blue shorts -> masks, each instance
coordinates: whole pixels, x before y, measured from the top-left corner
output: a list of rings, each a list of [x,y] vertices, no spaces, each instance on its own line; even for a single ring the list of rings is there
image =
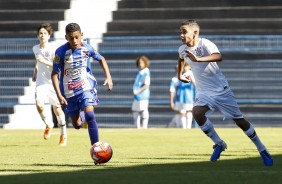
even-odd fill
[[[93,90],[88,90],[81,93],[75,96],[66,99],[68,104],[65,108],[65,110],[68,116],[73,117],[78,116],[80,111],[83,110],[87,106],[93,106],[98,104],[99,103],[99,99],[98,101],[96,90],[95,89]]]

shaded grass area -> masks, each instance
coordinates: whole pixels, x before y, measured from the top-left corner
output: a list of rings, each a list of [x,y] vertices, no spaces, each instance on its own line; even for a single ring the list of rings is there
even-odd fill
[[[122,183],[155,183],[248,183],[282,183],[282,145],[281,132],[282,128],[258,128],[257,132],[263,142],[268,148],[274,159],[274,167],[265,167],[255,147],[240,129],[236,128],[217,129],[219,134],[225,141],[228,145],[228,149],[223,153],[219,161],[210,163],[209,159],[212,152],[212,142],[198,129],[187,130],[177,129],[149,129],[145,130],[129,129],[100,129],[100,140],[109,142],[113,148],[114,152],[113,158],[107,164],[96,166],[92,162],[89,154],[90,144],[87,129],[78,130],[68,129],[68,147],[61,147],[58,145],[59,139],[59,128],[53,131],[51,139],[47,141],[43,140],[43,130],[6,130],[0,129],[0,184],[29,183],[29,184],[38,183],[66,183],[70,184],[75,183]]]

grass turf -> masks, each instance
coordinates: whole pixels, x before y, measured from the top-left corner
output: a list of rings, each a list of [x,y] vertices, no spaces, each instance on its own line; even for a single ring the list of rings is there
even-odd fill
[[[47,183],[58,184],[66,183],[70,184],[74,183],[117,184],[140,184],[155,184],[212,183],[254,183],[258,184],[275,183],[282,183],[282,145],[281,136],[282,128],[256,128],[257,132],[263,142],[268,148],[274,159],[274,167],[268,167],[264,166],[258,152],[253,144],[239,128],[217,128],[218,133],[227,144],[228,148],[221,156],[217,162],[209,162],[213,143],[202,133],[200,129],[184,130],[180,129],[149,129],[145,130],[129,129],[100,129],[100,140],[109,142],[113,148],[114,153],[112,159],[107,163],[103,165],[94,166],[89,154],[90,147],[87,129],[76,130],[74,129],[68,129],[68,145],[65,147],[58,146],[60,129],[53,130],[51,139],[47,141],[43,140],[43,130],[8,130],[0,129],[0,184],[7,184],[26,183],[30,184],[37,183],[43,184]]]

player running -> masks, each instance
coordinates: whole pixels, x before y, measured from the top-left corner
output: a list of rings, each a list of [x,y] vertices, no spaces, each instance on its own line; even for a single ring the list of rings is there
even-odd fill
[[[207,39],[199,38],[199,34],[200,28],[198,24],[195,20],[183,21],[180,28],[180,37],[183,44],[178,48],[179,55],[179,59],[178,63],[180,67],[178,74],[179,79],[184,82],[190,82],[189,78],[182,76],[183,67],[186,61],[190,65],[196,81],[196,97],[193,109],[193,116],[199,125],[202,131],[215,143],[214,147],[214,151],[210,159],[212,161],[216,161],[219,159],[221,152],[225,150],[227,147],[226,143],[221,139],[215,130],[212,123],[206,116],[207,114],[216,109],[222,112],[226,118],[233,119],[236,123],[252,141],[256,146],[260,154],[264,164],[267,166],[273,166],[273,159],[265,147],[260,140],[252,124],[245,119],[240,111],[234,95],[228,84],[228,83],[224,76],[221,72],[216,62],[222,60],[221,55],[216,45]]]
[[[86,43],[82,42],[83,33],[82,33],[79,25],[75,23],[70,23],[65,27],[66,34],[66,38],[68,42],[59,47],[56,51],[51,78],[58,98],[60,103],[66,110],[66,112],[71,118],[74,128],[79,129],[83,126],[84,118],[80,119],[80,111],[84,111],[85,115],[85,119],[88,124],[88,129],[91,145],[99,141],[98,128],[94,111],[94,105],[98,104],[97,92],[95,88],[97,83],[89,67],[90,66],[89,59],[91,57],[99,62],[104,71],[106,78],[104,85],[107,85],[108,90],[112,90],[113,84],[109,69],[105,58],[95,51],[92,46]]]
[[[55,49],[54,46],[49,43],[49,40],[52,33],[52,26],[48,23],[44,23],[38,27],[37,32],[37,37],[40,43],[40,44],[33,46],[33,50],[36,60],[33,77],[32,78],[33,81],[36,81],[36,88],[35,92],[36,104],[37,110],[46,126],[44,133],[44,138],[45,140],[49,139],[51,135],[51,131],[54,125],[52,121],[46,119],[44,108],[45,101],[48,100],[52,107],[57,119],[59,125],[61,129],[61,132],[59,144],[62,146],[67,146],[67,136],[65,116],[52,85],[51,77],[51,73],[53,64],[54,53]]]

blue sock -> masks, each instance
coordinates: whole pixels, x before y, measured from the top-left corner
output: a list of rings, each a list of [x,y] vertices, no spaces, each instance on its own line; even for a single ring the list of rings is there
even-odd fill
[[[99,141],[98,128],[98,127],[95,116],[94,112],[86,112],[85,115],[85,119],[88,124],[88,130],[91,142],[91,146],[92,145],[97,142]]]

